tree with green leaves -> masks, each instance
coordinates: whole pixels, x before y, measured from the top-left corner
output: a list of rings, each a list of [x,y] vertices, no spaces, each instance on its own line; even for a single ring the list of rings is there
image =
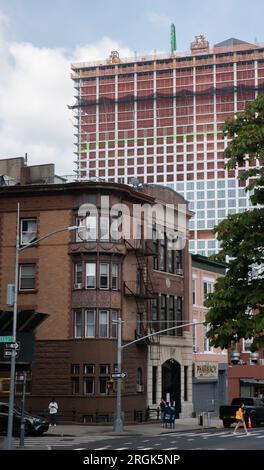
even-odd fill
[[[223,261],[227,256],[231,259],[225,276],[217,280],[214,292],[208,295],[204,305],[209,309],[205,320],[209,327],[208,336],[211,346],[226,348],[243,338],[248,339],[253,338],[251,350],[254,351],[264,346],[264,210],[263,206],[264,196],[264,95],[260,95],[253,101],[246,105],[245,111],[231,120],[225,122],[223,126],[223,135],[232,139],[224,152],[228,169],[239,168],[238,175],[239,180],[246,182],[245,191],[250,191],[250,197],[252,204],[252,209],[236,214],[230,215],[219,223],[214,229],[218,239],[221,243],[221,251],[214,258]]]

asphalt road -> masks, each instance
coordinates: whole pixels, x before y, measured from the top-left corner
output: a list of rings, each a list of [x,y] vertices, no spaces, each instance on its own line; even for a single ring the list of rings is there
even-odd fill
[[[241,429],[235,436],[232,429],[228,430],[211,430],[207,432],[175,432],[168,435],[150,436],[130,436],[114,438],[90,442],[86,444],[84,442],[79,446],[66,447],[76,450],[101,450],[105,451],[110,450],[175,450],[262,450],[264,447],[264,428],[256,428],[249,431],[248,436]],[[56,447],[51,446],[54,450]]]
[[[235,436],[232,429],[221,429],[201,430],[185,432],[171,432],[167,434],[163,433],[155,436],[145,435],[127,435],[123,437],[117,436],[84,435],[77,437],[65,437],[46,435],[35,437],[25,437],[25,449],[30,450],[99,450],[107,451],[108,450],[209,450],[264,450],[264,427],[259,427],[250,430],[247,436],[241,428]],[[19,439],[16,439],[16,446],[19,450]]]

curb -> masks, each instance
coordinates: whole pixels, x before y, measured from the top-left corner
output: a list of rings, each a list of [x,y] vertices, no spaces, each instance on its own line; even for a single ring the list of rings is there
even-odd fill
[[[161,435],[165,434],[176,433],[183,432],[181,433],[187,432],[204,431],[216,429],[221,429],[223,428],[218,428],[215,426],[210,426],[212,427],[190,428],[186,429],[168,428],[163,428],[162,432],[157,430],[157,435]],[[109,436],[113,437],[114,436],[136,436],[153,435],[148,433],[140,431],[125,431],[121,433],[109,432],[104,433],[104,432],[100,433],[101,436],[105,436],[105,437]],[[77,437],[83,437],[93,435],[95,434],[93,433],[86,434],[88,433],[79,435],[57,434],[45,434],[45,436],[51,437],[51,436],[64,438]]]

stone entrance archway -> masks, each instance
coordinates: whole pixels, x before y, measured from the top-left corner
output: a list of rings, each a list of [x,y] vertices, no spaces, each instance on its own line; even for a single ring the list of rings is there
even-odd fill
[[[168,393],[170,396],[170,400],[175,402],[176,418],[178,418],[181,411],[181,367],[179,363],[173,359],[168,359],[162,366],[162,397],[165,401]]]

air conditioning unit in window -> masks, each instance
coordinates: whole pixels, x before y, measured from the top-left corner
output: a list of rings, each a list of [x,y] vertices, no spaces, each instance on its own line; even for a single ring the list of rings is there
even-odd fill
[[[23,231],[22,233],[21,242],[22,245],[26,245],[31,243],[36,240],[36,233],[28,232]]]
[[[193,353],[199,353],[199,346],[193,346]]]
[[[82,287],[82,283],[78,283],[74,285],[74,289],[81,289]]]
[[[144,392],[144,385],[142,384],[137,384],[136,388],[137,392]]]
[[[177,269],[176,272],[177,275],[183,275],[183,269]]]

